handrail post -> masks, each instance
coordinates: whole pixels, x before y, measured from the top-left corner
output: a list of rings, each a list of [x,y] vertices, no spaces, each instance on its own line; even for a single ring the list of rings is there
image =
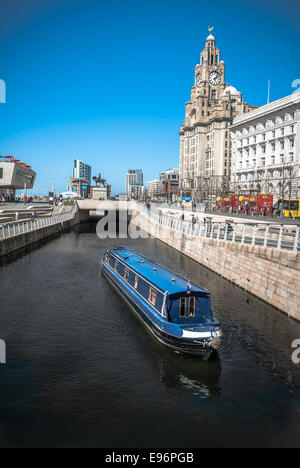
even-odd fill
[[[225,232],[224,236],[224,240],[226,240],[227,242],[228,238],[227,240],[228,236],[228,223],[226,223]]]
[[[283,235],[283,225],[280,226],[280,231],[278,241],[277,249],[281,249],[282,245]]]
[[[252,245],[253,246],[255,245],[256,239],[257,228],[257,224],[255,224],[253,232]]]
[[[244,224],[243,230],[241,243],[244,244],[245,242],[245,238],[246,234],[247,224]]]
[[[264,247],[267,247],[268,243],[269,232],[270,226],[268,223],[266,228],[264,242]]]
[[[236,235],[236,231],[237,225],[238,224],[234,223],[234,227],[233,231],[232,242],[235,242]]]
[[[298,250],[298,246],[299,236],[300,230],[300,226],[297,226],[296,229],[294,244],[294,247],[293,249],[296,253]]]

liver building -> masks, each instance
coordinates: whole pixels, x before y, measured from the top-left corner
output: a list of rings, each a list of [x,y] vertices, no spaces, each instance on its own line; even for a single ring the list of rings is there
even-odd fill
[[[191,90],[191,100],[186,103],[185,118],[184,123],[180,130],[180,188],[183,195],[193,195],[198,201],[209,200],[213,201],[218,192],[229,190],[230,171],[231,167],[230,126],[234,117],[239,116],[255,108],[242,101],[242,94],[233,87],[225,83],[225,63],[221,59],[220,51],[216,46],[216,41],[212,34],[213,28],[209,28],[210,33],[206,40],[205,47],[200,56],[200,64],[196,65],[194,85]]]

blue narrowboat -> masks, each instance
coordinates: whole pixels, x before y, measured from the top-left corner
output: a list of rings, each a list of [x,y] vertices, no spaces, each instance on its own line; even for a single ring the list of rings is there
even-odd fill
[[[115,248],[106,251],[102,261],[102,272],[130,308],[134,310],[157,339],[165,345],[178,352],[201,356],[208,358],[220,346],[222,333],[220,325],[213,315],[210,297],[210,292],[176,275],[130,250],[123,248]]]

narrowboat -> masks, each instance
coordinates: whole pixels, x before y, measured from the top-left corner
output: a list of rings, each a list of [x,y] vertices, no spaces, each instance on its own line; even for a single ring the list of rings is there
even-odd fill
[[[142,320],[155,337],[162,343],[177,352],[200,356],[208,359],[220,346],[222,333],[220,325],[213,315],[211,304],[210,293],[206,290],[175,274],[130,250],[121,248],[109,249],[105,252],[102,262],[102,273],[127,304]]]

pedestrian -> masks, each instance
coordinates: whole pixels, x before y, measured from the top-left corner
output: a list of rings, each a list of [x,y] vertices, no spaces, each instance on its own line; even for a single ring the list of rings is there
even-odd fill
[[[181,219],[183,222],[185,218],[184,213],[182,213],[181,218]]]
[[[194,229],[195,226],[197,221],[196,220],[195,216],[193,214],[192,216],[192,225]]]

